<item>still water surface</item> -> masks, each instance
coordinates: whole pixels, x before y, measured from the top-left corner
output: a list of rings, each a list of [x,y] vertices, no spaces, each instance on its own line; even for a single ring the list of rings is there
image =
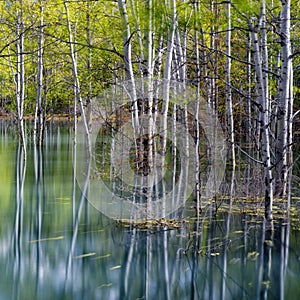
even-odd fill
[[[300,299],[300,254],[299,211],[293,209],[293,222],[275,221],[273,232],[265,230],[267,225],[259,221],[252,215],[243,215],[236,212],[230,214],[224,209],[215,216],[209,211],[199,220],[189,219],[180,229],[168,230],[164,228],[143,230],[122,226],[101,214],[82,197],[73,175],[73,132],[67,124],[49,124],[44,147],[40,150],[28,145],[27,162],[23,163],[21,150],[18,146],[14,128],[6,122],[1,121],[0,126],[0,286],[0,299],[181,299]],[[188,203],[184,215],[190,215]]]

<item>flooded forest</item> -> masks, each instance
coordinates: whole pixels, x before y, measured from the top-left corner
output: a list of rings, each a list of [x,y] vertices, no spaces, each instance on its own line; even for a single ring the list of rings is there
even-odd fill
[[[0,266],[0,299],[292,299],[298,299],[300,294],[300,116],[299,88],[300,84],[300,1],[282,0],[242,1],[186,0],[94,0],[75,1],[17,0],[0,2]]]

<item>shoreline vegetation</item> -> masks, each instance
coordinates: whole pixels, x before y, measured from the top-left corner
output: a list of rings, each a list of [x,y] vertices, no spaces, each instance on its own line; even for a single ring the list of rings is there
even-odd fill
[[[61,113],[56,113],[46,114],[45,119],[46,122],[51,121],[74,121],[74,115],[63,112]],[[16,112],[12,112],[2,111],[0,109],[0,120],[8,120],[12,121],[16,120],[17,116]],[[295,121],[293,125],[294,127],[293,133],[293,137],[296,138],[300,137],[300,119],[299,121]],[[34,114],[25,114],[22,118],[26,121],[34,121]],[[77,119],[80,120],[80,113]]]
[[[74,120],[74,116],[66,113],[55,113],[51,114],[47,114],[45,117],[45,121],[72,121]],[[17,116],[16,113],[12,112],[1,112],[0,110],[0,120],[9,120],[13,121],[16,120]],[[34,121],[34,115],[32,114],[27,114],[29,115],[24,115],[23,118],[25,120]]]

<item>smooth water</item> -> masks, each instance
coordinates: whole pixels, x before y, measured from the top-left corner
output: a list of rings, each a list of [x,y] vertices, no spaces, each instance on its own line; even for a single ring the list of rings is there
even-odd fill
[[[158,228],[133,228],[119,224],[101,214],[83,198],[73,175],[73,131],[69,125],[56,123],[48,125],[45,146],[41,149],[34,149],[29,143],[27,151],[27,159],[24,163],[22,150],[18,145],[14,128],[6,122],[1,121],[0,126],[0,269],[0,299],[162,299],[300,299],[300,253],[299,210],[293,209],[292,222],[280,221],[274,222],[274,231],[266,230],[268,225],[261,221],[253,214],[243,214],[236,210],[230,214],[224,209],[214,216],[213,212],[209,210],[199,221],[189,217],[179,230],[162,226]],[[189,216],[192,204],[187,203],[184,214]]]

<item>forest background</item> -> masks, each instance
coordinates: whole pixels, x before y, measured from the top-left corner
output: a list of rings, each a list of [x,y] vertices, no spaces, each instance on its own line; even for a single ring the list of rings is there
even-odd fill
[[[19,1],[0,1],[0,115],[14,117],[19,127],[21,143],[26,144],[26,132],[24,128],[24,116],[34,116],[34,143],[42,144],[45,121],[58,114],[73,119],[80,115],[85,117],[85,109],[93,98],[121,80],[133,80],[137,78],[175,80],[194,86],[199,94],[215,112],[223,127],[227,139],[229,152],[229,163],[233,178],[241,178],[234,172],[249,172],[244,177],[253,181],[252,190],[249,183],[246,194],[263,191],[265,202],[265,217],[272,220],[273,197],[288,198],[291,192],[292,170],[297,159],[293,154],[296,139],[299,99],[299,1],[219,1],[209,0],[197,1],[153,0],[141,1],[135,0],[121,1],[45,1],[17,0]],[[235,193],[240,196],[244,184],[235,182]],[[247,161],[246,165],[238,163],[242,155]]]

